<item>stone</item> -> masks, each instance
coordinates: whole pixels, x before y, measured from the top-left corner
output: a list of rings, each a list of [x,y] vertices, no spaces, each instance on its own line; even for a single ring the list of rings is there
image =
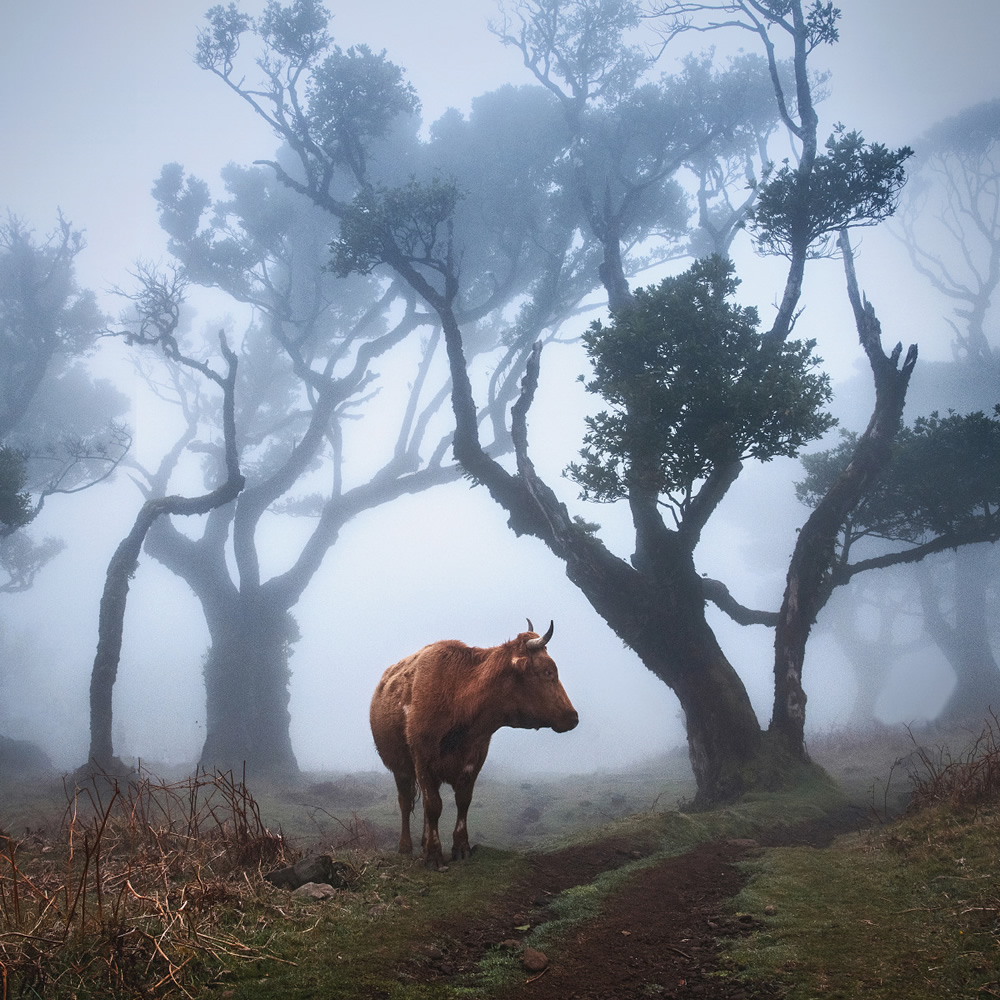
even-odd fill
[[[293,890],[292,895],[312,899],[318,901],[328,899],[336,894],[336,890],[331,886],[324,883],[308,882]]]
[[[320,855],[302,859],[291,866],[268,873],[264,878],[278,888],[294,890],[310,882],[326,884],[335,888],[346,888],[348,884],[347,875],[350,869],[345,863],[335,861],[330,855]]]
[[[521,962],[525,969],[530,972],[541,972],[548,966],[549,962],[548,957],[543,953],[530,947],[525,947],[521,956]]]

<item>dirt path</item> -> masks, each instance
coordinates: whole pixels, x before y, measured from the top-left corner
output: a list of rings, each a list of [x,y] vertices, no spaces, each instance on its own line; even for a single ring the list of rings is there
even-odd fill
[[[544,972],[525,972],[523,984],[504,996],[545,1000],[618,1000],[703,997],[715,1000],[747,1000],[759,996],[776,997],[773,989],[757,994],[725,977],[715,975],[720,969],[718,938],[749,932],[754,923],[752,918],[738,919],[728,912],[728,901],[741,889],[747,878],[735,865],[759,851],[762,845],[752,841],[732,840],[699,845],[694,850],[636,872],[603,903],[599,917],[580,924],[572,936],[552,948]],[[423,981],[444,982],[470,974],[487,949],[524,935],[515,929],[549,920],[547,905],[556,894],[572,886],[589,884],[598,875],[644,855],[652,846],[615,839],[533,857],[529,874],[471,924],[438,927],[435,945],[400,972]],[[849,811],[762,838],[763,845],[806,844],[824,846],[838,833],[857,829],[860,824],[856,812]]]

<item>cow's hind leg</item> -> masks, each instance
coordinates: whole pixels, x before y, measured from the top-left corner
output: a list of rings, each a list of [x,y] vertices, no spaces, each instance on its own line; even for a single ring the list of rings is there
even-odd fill
[[[428,775],[419,774],[419,783],[424,802],[424,827],[423,840],[424,862],[427,867],[439,869],[445,867],[438,829],[438,825],[442,809],[442,801],[440,793],[440,781]]]
[[[412,855],[412,845],[410,829],[410,817],[413,810],[416,797],[416,781],[413,773],[403,773],[395,772],[394,776],[398,792],[398,800],[401,816],[401,832],[399,844],[399,854]]]
[[[468,813],[472,798],[475,779],[475,775],[456,782],[454,786],[457,811],[457,818],[453,836],[452,857],[455,860],[471,857],[471,850],[467,827]]]

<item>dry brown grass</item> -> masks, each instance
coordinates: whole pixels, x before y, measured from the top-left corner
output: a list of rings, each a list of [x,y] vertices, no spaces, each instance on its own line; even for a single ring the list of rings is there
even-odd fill
[[[932,751],[916,743],[910,773],[912,788],[909,812],[916,812],[936,806],[944,806],[955,811],[978,808],[987,803],[1000,801],[1000,720],[994,712],[979,735],[956,757],[947,746],[939,746]]]
[[[50,842],[30,835],[19,841],[0,833],[0,1000],[22,995],[64,994],[92,995],[98,983],[104,996],[153,996],[186,991],[191,973],[226,956],[258,954],[234,934],[233,917],[261,893],[260,869],[286,860],[286,841],[263,825],[258,806],[244,783],[229,772],[203,773],[183,781],[166,784],[143,772],[129,780],[99,774],[67,791],[67,809],[58,836]],[[225,927],[217,915],[228,915]]]

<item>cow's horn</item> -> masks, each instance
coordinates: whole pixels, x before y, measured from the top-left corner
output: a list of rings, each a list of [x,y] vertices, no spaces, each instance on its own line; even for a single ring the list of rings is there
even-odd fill
[[[530,618],[527,618],[528,631],[534,632],[535,630]]]
[[[543,636],[536,638],[527,640],[526,644],[529,649],[535,650],[544,648],[551,639],[554,631],[554,622],[550,621],[550,627]],[[535,631],[532,627],[530,631]],[[529,619],[529,626],[531,624]]]

